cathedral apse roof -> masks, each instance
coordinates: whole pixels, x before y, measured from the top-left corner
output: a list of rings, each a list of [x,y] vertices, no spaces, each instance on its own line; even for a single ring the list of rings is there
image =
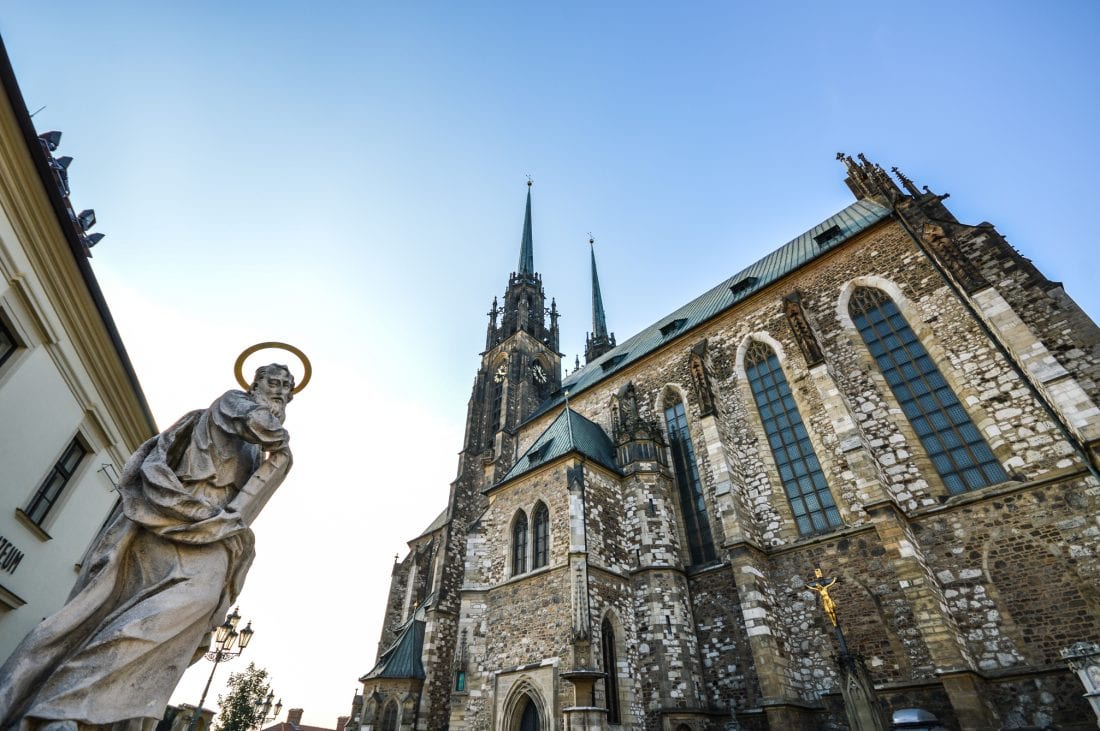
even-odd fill
[[[403,679],[414,678],[423,679],[425,674],[421,658],[423,654],[424,635],[426,623],[425,603],[415,610],[413,616],[400,630],[397,638],[392,645],[383,652],[374,668],[361,678],[360,682],[375,678],[396,678]]]
[[[736,304],[836,247],[890,215],[890,209],[870,199],[862,199],[833,215],[655,323],[565,378],[561,389],[537,409],[527,421],[533,420],[562,403],[565,392],[576,394],[652,352],[684,333],[713,318]]]
[[[619,472],[615,462],[616,450],[611,440],[600,426],[567,406],[518,460],[508,472],[493,488],[571,452],[578,452],[613,472]]]

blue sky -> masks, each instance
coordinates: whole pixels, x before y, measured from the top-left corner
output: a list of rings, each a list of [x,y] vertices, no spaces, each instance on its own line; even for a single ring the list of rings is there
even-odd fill
[[[279,338],[303,347],[315,361],[315,382],[289,409],[296,447],[296,471],[258,526],[261,553],[242,599],[242,612],[257,619],[254,659],[269,666],[288,706],[305,706],[307,723],[330,726],[347,709],[355,679],[372,665],[391,557],[444,507],[490,301],[516,266],[527,173],[533,176],[535,264],[562,313],[562,347],[570,363],[590,329],[586,234],[594,234],[609,325],[622,340],[851,202],[835,152],[862,153],[942,193],[960,220],[990,222],[1095,317],[1100,311],[1092,264],[1097,220],[1100,3],[855,3],[542,4],[203,2],[58,2],[7,6],[0,27],[22,88],[39,130],[61,129],[77,208],[95,207],[105,238],[93,260],[160,423],[164,425],[231,386],[227,364],[251,342]],[[303,646],[302,599],[359,634],[337,648]],[[185,677],[179,700],[195,702],[208,666]],[[196,376],[182,385],[170,365],[182,357]]]

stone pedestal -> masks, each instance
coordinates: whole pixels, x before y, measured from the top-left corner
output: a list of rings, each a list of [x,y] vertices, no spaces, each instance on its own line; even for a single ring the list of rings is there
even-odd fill
[[[1066,660],[1069,667],[1076,672],[1085,688],[1084,696],[1089,702],[1098,721],[1100,727],[1100,644],[1083,642],[1078,642],[1068,648],[1061,650],[1062,657]]]
[[[602,671],[590,668],[581,668],[562,672],[560,677],[570,682],[574,688],[574,705],[562,708],[565,724],[565,731],[607,731],[607,709],[595,705],[595,684],[607,676]]]
[[[844,703],[850,731],[886,731],[887,726],[883,719],[882,711],[876,697],[869,673],[861,656],[855,653],[843,652],[835,658],[840,674],[840,688]]]

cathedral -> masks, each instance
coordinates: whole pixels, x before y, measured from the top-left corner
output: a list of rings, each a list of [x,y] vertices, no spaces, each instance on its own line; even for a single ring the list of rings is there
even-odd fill
[[[592,323],[583,366],[563,376],[556,307],[535,267],[529,187],[518,263],[500,300],[493,299],[457,472],[445,508],[394,565],[377,661],[365,674],[349,728],[377,730],[800,730],[849,728],[851,701],[842,659],[855,657],[885,728],[899,709],[924,709],[948,729],[1096,728],[1087,688],[1066,662],[1072,647],[1100,649],[1100,330],[1055,281],[1049,280],[987,223],[960,223],[937,194],[864,158],[838,155],[855,202],[621,343],[609,332],[592,255]]]

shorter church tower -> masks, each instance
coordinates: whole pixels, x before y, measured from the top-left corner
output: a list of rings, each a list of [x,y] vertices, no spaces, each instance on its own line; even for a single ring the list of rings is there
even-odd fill
[[[606,320],[594,254],[594,239],[590,238],[592,290],[592,330],[586,337],[585,355],[587,364],[614,348],[616,344],[614,333],[608,333]]]

